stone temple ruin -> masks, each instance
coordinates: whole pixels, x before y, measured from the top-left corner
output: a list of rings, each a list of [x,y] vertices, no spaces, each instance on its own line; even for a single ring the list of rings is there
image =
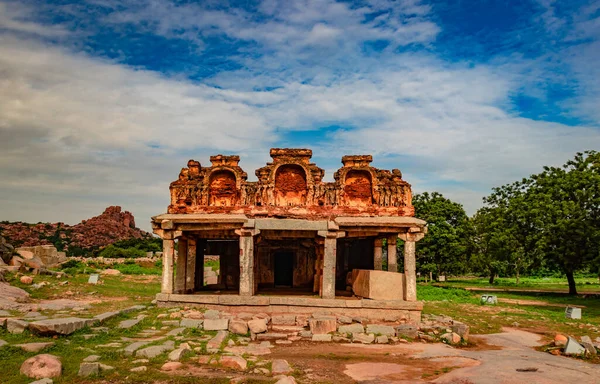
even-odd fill
[[[205,167],[192,159],[170,186],[171,202],[167,213],[152,217],[153,231],[163,239],[163,271],[161,292],[157,296],[158,305],[195,304],[210,308],[234,311],[273,313],[278,312],[311,313],[317,311],[378,319],[392,315],[414,323],[419,322],[422,305],[416,298],[415,243],[426,234],[425,222],[414,217],[410,184],[403,180],[400,170],[381,170],[371,166],[371,155],[355,155],[342,157],[343,167],[334,173],[334,182],[323,182],[324,170],[310,161],[312,153],[311,149],[271,149],[272,162],[255,171],[258,181],[247,182],[247,173],[239,166],[240,156],[211,156],[211,166]],[[205,285],[204,257],[218,255],[220,269],[217,283]],[[396,242],[398,238],[404,241],[403,273],[398,273]],[[387,271],[383,271],[383,239],[387,239]]]

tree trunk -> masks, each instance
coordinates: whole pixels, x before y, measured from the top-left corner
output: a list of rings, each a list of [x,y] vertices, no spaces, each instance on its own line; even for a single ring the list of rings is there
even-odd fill
[[[566,276],[568,281],[569,289],[569,294],[572,295],[577,295],[576,283],[575,282],[573,272],[566,272]]]
[[[494,280],[496,273],[495,269],[494,269],[490,270],[489,284],[492,285],[494,282]]]
[[[517,266],[516,271],[516,283],[517,287],[519,285],[520,277],[519,273],[519,269]]]

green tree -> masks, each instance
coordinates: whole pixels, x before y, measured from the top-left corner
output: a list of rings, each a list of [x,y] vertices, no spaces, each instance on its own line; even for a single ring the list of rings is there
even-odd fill
[[[593,151],[589,151],[578,154],[561,167],[545,167],[543,172],[530,178],[534,181],[528,191],[528,201],[540,218],[540,237],[539,246],[549,263],[553,263],[565,273],[568,281],[570,294],[577,294],[574,275],[576,271],[589,267],[597,272],[600,248],[600,153]]]
[[[419,243],[417,250],[418,269],[422,272],[432,272],[438,275],[449,273],[461,273],[467,269],[467,263],[469,246],[468,246],[471,229],[470,222],[462,205],[451,201],[438,192],[429,193],[425,192],[414,196],[412,201],[415,208],[415,216],[428,222],[428,234]]]

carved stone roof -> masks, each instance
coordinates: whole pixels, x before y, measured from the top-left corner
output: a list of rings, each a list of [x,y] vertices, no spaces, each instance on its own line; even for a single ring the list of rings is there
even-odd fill
[[[312,151],[308,149],[273,148],[270,152],[273,161],[255,171],[258,181],[254,182],[247,181],[247,173],[239,166],[240,156],[210,156],[211,165],[203,168],[198,161],[190,160],[187,167],[182,169],[177,180],[170,184],[171,202],[167,212],[171,214],[210,213],[217,214],[243,214],[249,217],[267,217],[316,219],[343,216],[413,216],[411,185],[404,181],[399,170],[381,170],[371,166],[372,155],[350,155],[342,157],[343,167],[334,173],[335,182],[323,182],[324,170],[311,162]]]

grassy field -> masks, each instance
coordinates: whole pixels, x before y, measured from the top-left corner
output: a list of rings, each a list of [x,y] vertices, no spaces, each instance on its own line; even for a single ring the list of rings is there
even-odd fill
[[[474,277],[470,278],[466,277],[461,277],[457,278],[449,278],[445,283],[435,283],[439,285],[464,288],[489,288],[513,290],[515,289],[530,290],[548,290],[568,292],[568,284],[566,278],[558,277],[521,277],[518,286],[515,278],[496,278],[493,284],[489,284],[488,278],[484,278]],[[600,283],[597,277],[576,277],[576,283],[578,291],[585,292],[596,292],[600,293]]]
[[[471,326],[471,332],[477,334],[495,333],[500,331],[502,327],[517,327],[552,337],[558,332],[574,336],[588,335],[593,339],[600,336],[600,300],[595,296],[588,296],[584,295],[572,296],[543,292],[493,292],[499,299],[498,305],[484,305],[480,304],[481,293],[467,291],[447,283],[445,287],[421,284],[418,287],[418,298],[425,301],[424,313],[439,315],[443,314],[464,322]],[[566,305],[573,305],[582,307],[582,320],[577,320],[564,318]],[[543,287],[533,285],[536,289],[543,290]]]

